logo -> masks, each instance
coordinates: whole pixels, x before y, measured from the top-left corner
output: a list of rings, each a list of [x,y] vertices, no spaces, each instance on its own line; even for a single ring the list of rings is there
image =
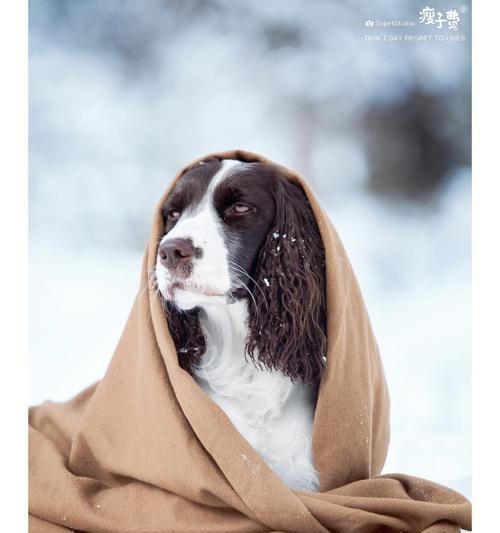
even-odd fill
[[[364,40],[368,42],[398,42],[402,41],[409,42],[464,42],[468,39],[463,33],[463,20],[469,9],[466,5],[458,6],[454,9],[442,9],[441,11],[434,7],[428,5],[414,11],[420,16],[406,19],[401,18],[379,19],[375,17],[366,19],[360,18],[359,23],[365,25]]]
[[[440,30],[446,27],[450,30],[458,32],[460,19],[459,12],[454,9],[449,10],[444,13],[440,11],[436,11],[435,8],[428,6],[419,11],[419,23],[426,25],[432,25]],[[463,6],[459,9],[462,14],[467,12],[467,6]]]

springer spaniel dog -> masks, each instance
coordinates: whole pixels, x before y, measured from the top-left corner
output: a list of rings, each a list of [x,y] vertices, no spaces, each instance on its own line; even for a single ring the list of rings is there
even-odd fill
[[[323,245],[312,209],[301,187],[287,179],[273,165],[214,159],[205,160],[187,169],[174,186],[163,207],[165,233],[159,244],[154,274],[181,365],[226,414],[241,434],[259,453],[273,471],[292,489],[310,491],[319,490],[319,479],[312,460],[312,429],[318,386],[326,362],[325,262]]]

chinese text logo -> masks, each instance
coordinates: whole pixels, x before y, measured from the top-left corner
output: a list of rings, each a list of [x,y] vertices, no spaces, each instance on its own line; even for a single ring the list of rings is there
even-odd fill
[[[442,29],[444,24],[447,24],[448,29],[455,31],[459,30],[458,29],[458,24],[460,21],[460,19],[458,11],[453,9],[445,12],[446,19],[443,17],[443,13],[439,11],[436,12],[435,8],[426,7],[419,11],[419,22],[428,25],[435,25],[438,29]]]

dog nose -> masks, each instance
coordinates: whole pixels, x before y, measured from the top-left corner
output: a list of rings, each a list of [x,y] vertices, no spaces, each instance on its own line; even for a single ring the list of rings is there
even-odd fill
[[[190,263],[195,254],[195,247],[190,239],[180,238],[173,238],[167,240],[161,244],[158,250],[158,255],[163,266],[170,269]]]

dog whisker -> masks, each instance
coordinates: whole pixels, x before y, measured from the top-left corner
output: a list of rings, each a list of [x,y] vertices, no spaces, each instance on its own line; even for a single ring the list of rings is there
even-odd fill
[[[260,314],[260,310],[259,309],[256,301],[255,298],[248,287],[242,280],[235,276],[231,274],[230,273],[231,280],[242,285],[243,287],[248,293],[252,299],[253,302],[257,313]]]
[[[228,258],[228,262],[230,266],[242,274],[246,276],[252,281],[262,294],[266,308],[268,308],[267,300],[266,296],[258,282],[244,269],[239,265],[233,261],[229,259]]]

